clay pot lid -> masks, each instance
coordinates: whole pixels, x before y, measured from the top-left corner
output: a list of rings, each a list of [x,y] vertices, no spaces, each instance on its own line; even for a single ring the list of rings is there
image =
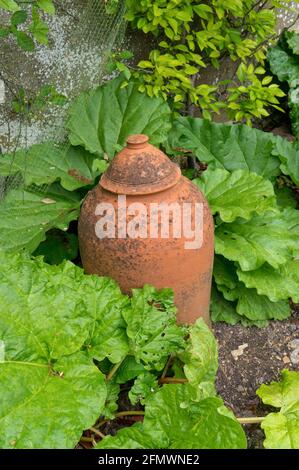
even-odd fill
[[[100,181],[100,185],[105,189],[116,194],[133,195],[139,195],[155,193],[168,189],[175,185],[179,180],[181,176],[180,168],[176,165],[161,151],[148,143],[149,139],[148,136],[141,134],[132,135],[127,138],[127,146],[119,153],[114,158],[108,169],[103,175]]]

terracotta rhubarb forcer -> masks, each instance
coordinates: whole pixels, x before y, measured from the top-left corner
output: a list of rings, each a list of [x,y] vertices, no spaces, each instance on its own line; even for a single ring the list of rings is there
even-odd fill
[[[127,146],[115,157],[106,173],[102,177],[99,183],[87,196],[83,205],[79,221],[79,246],[85,273],[111,277],[118,282],[123,292],[129,294],[132,288],[141,287],[145,284],[150,284],[158,288],[170,287],[174,290],[176,307],[178,307],[178,320],[182,323],[193,323],[198,317],[202,317],[209,323],[209,307],[214,247],[214,229],[212,216],[204,196],[188,179],[182,176],[179,167],[170,161],[164,153],[148,143],[148,137],[144,135],[132,135],[127,140]],[[160,229],[163,221],[160,211],[158,215],[157,239],[153,237],[149,227],[154,222],[151,218],[151,208],[154,203],[168,207],[173,203],[178,203],[181,209],[187,202],[191,208],[191,228],[195,226],[195,203],[199,203],[203,210],[203,245],[194,249],[186,249],[186,242],[191,240],[186,238],[182,228],[182,236],[175,238],[173,232],[175,216],[170,210],[168,238],[162,238]],[[100,239],[96,229],[97,223],[104,215],[115,228],[115,234]],[[139,218],[140,223],[135,224],[138,237],[134,239],[126,230],[133,218],[142,213],[143,217]],[[106,210],[99,209],[99,204],[102,208],[110,207],[116,212],[114,217]],[[122,200],[123,210],[119,204],[119,196]],[[134,209],[133,203],[139,203]]]

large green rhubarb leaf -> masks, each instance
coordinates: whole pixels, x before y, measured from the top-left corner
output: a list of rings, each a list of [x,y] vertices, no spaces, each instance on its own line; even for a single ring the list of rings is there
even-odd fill
[[[236,312],[236,306],[235,302],[228,301],[224,298],[222,293],[218,291],[218,289],[213,285],[211,296],[211,304],[210,308],[211,312],[211,318],[213,322],[224,322],[229,324],[234,325],[242,321],[242,317]]]
[[[277,136],[276,146],[274,152],[279,158],[282,162],[281,169],[284,174],[289,175],[295,184],[299,185],[299,146],[297,142],[291,143],[287,139]],[[298,117],[298,123],[299,121],[299,115]]]
[[[280,213],[276,213],[268,212],[262,215],[255,216],[249,221],[239,219],[230,224],[224,223],[217,227],[216,232],[215,249],[217,253],[222,255],[227,259],[238,262],[243,271],[249,271],[257,269],[267,262],[276,269],[290,260],[298,249],[299,243],[298,235],[299,221],[299,211],[292,209],[288,209]]]
[[[185,347],[184,338],[185,333],[184,328],[179,327],[176,322],[176,309],[174,306],[173,293],[171,289],[165,289],[158,291],[151,286],[147,285],[142,289],[134,289],[131,304],[128,308],[123,310],[123,316],[126,322],[127,326],[126,330],[130,345],[130,353],[134,355],[137,361],[144,365],[145,369],[151,369],[162,370],[170,354],[182,351]]]
[[[69,137],[72,144],[82,146],[92,153],[102,156],[106,153],[109,157],[113,157],[118,147],[124,145],[127,137],[131,134],[137,134],[142,133],[148,135],[152,144],[158,144],[164,141],[171,126],[170,121],[170,110],[167,104],[161,98],[151,98],[137,90],[139,85],[131,81],[124,87],[124,78],[120,76],[93,90],[82,94],[70,108],[67,126],[69,130]]]
[[[67,230],[69,222],[78,218],[80,205],[80,198],[76,194],[52,187],[46,192],[34,192],[20,189],[10,191],[4,200],[0,201],[0,247],[6,251],[17,252],[25,247],[29,252],[33,252],[46,237],[46,232],[53,228],[58,228],[63,230]]]
[[[239,281],[236,272],[236,268],[233,264],[221,257],[216,256],[214,266],[214,277],[218,288],[224,296],[224,298],[221,304],[224,309],[223,313],[215,308],[215,304],[219,298],[220,294],[217,296],[215,292],[212,304],[212,311],[216,312],[217,317],[213,316],[213,320],[224,321],[227,319],[230,324],[234,324],[240,321],[244,326],[255,325],[261,327],[266,325],[268,320],[275,319],[281,320],[289,317],[291,313],[287,299],[276,302],[271,302],[267,296],[259,295],[256,289],[247,289],[243,283]],[[234,305],[235,311],[224,303],[225,301],[236,302]]]
[[[180,117],[175,120],[172,131],[169,136],[169,144],[172,149],[184,149],[192,151],[200,161],[208,163],[211,168],[221,168],[231,171],[243,169],[258,174],[267,178],[272,179],[280,173],[279,168],[280,163],[278,158],[271,153],[275,145],[275,137],[269,133],[263,132],[249,127],[245,125],[238,125],[218,124],[197,118],[187,117]]]
[[[79,214],[80,199],[76,194],[54,188],[50,188],[47,192],[34,192],[20,189],[10,191],[4,200],[0,201],[0,247],[8,251],[15,252],[25,248],[32,253],[46,237],[46,232],[53,228],[58,228],[66,231],[70,221],[77,219]]]
[[[259,295],[266,295],[272,302],[276,302],[290,298],[296,303],[299,303],[299,259],[294,259],[279,267],[279,270],[274,270],[269,264],[265,264],[257,270],[244,272],[238,268],[237,272],[239,279],[245,284],[247,288],[255,288]]]
[[[59,179],[62,186],[67,190],[72,191],[80,187],[92,184],[97,176],[106,169],[107,164],[104,160],[96,162],[94,156],[81,147],[76,148],[71,146],[67,149],[59,148],[52,142],[34,145],[27,150],[20,150],[13,154],[6,154],[0,158],[0,175],[5,176],[9,176],[13,174],[20,173],[26,186],[33,184],[39,185],[50,184]]]
[[[0,387],[1,391],[0,410],[0,448],[74,448],[80,438],[82,431],[93,425],[103,408],[106,396],[106,387],[103,375],[92,362],[84,352],[78,352],[72,355],[61,358],[53,365],[43,361],[35,363],[30,361],[12,361],[8,353],[6,361],[0,363]]]
[[[230,173],[225,170],[217,169],[213,170],[209,168],[201,177],[192,181],[202,190],[208,201],[213,214],[219,213],[221,219],[225,222],[233,222],[236,218],[241,217],[248,220],[254,212],[261,214],[267,210],[276,206],[274,191],[271,182],[254,173],[251,173],[247,170],[237,170]]]
[[[246,440],[244,432],[232,413],[224,406],[222,400],[213,396],[199,401],[193,401],[194,395],[194,389],[189,385],[177,385],[165,385],[146,401],[144,422],[119,431],[115,437],[109,436],[101,441],[97,448],[141,448],[212,449],[239,448],[246,448]]]
[[[261,426],[265,433],[266,437],[264,444],[265,447],[271,449],[299,449],[299,372],[295,372],[284,370],[282,374],[281,382],[273,382],[269,385],[263,384],[257,391],[257,393],[264,403],[280,409],[278,413],[271,413],[266,416],[262,422]]]
[[[278,77],[279,81],[283,82],[286,81],[290,83],[294,80],[298,79],[299,75],[299,64],[298,57],[294,56],[291,51],[286,50],[282,43],[269,49],[268,55],[268,59],[270,64],[271,72]]]
[[[0,367],[0,386],[1,390],[0,411],[0,446],[12,448],[61,448],[72,448],[78,441],[83,431],[94,423],[103,410],[107,392],[103,375],[93,363],[93,343],[97,337],[97,345],[102,338],[102,355],[113,358],[114,348],[122,349],[125,339],[121,337],[123,321],[120,310],[124,299],[115,283],[105,278],[84,275],[82,270],[69,262],[56,266],[47,265],[39,258],[32,261],[27,253],[13,255],[0,252],[0,340],[2,348]],[[106,322],[120,331],[119,342],[115,337],[110,341],[105,334],[106,325],[102,317],[107,315]],[[110,315],[111,306],[107,300],[108,296],[115,306]]]

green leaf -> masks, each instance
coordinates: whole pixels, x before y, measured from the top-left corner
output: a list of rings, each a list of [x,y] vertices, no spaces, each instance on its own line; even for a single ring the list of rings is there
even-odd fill
[[[273,186],[270,181],[266,180],[262,177],[246,170],[238,170],[230,172],[220,169],[209,169],[203,173],[201,177],[194,180],[193,181],[202,191],[206,197],[213,214],[219,213],[221,219],[225,222],[233,222],[238,216],[249,220],[254,212],[260,214],[264,213],[268,209],[273,208],[276,204]]]
[[[105,406],[102,412],[102,415],[106,418],[113,419],[118,408],[118,403],[117,403],[119,396],[120,389],[120,385],[115,383],[112,379],[110,381],[106,383],[107,393],[107,398],[105,402]]]
[[[48,232],[45,241],[41,243],[37,249],[33,254],[35,256],[43,256],[45,261],[50,264],[59,264],[65,260],[71,260],[75,259],[78,255],[78,237],[74,234],[65,233],[64,231],[53,230]]]
[[[107,436],[95,447],[98,449],[148,449],[162,448],[157,446],[157,441],[155,440],[155,436],[152,430],[145,430],[143,425],[141,423],[137,423],[132,426],[120,429],[115,436]]]
[[[273,382],[269,385],[263,384],[257,391],[258,396],[262,399],[263,403],[279,408],[280,412],[268,414],[263,420],[261,426],[265,433],[266,437],[264,444],[265,448],[272,449],[299,449],[299,372],[283,370],[281,376],[281,382]]]
[[[122,315],[122,311],[129,303],[127,297],[122,295],[120,290],[116,283],[112,279],[98,276],[88,276],[88,283],[82,270],[74,272],[70,267],[70,276],[72,285],[76,280],[78,296],[83,299],[89,314],[91,324],[89,338],[86,343],[86,347],[90,356],[98,361],[108,358],[111,363],[115,364],[123,360],[129,351],[128,339],[126,335],[126,325]]]
[[[251,324],[255,324],[258,326],[266,326],[268,320],[283,320],[290,317],[291,311],[288,300],[283,300],[276,302],[271,302],[267,296],[259,295],[255,289],[249,289],[240,283],[236,289],[236,293],[238,296],[238,301],[236,309],[237,313],[242,317],[246,317],[246,319],[250,320]]]
[[[102,169],[100,164],[94,168],[94,156],[81,147],[68,147],[67,149],[58,147],[52,142],[34,145],[27,150],[20,150],[13,154],[9,154],[3,155],[0,159],[0,174],[3,176],[10,176],[13,174],[20,173],[26,186],[33,184],[39,185],[50,184],[59,179],[62,186],[67,190],[72,191],[83,186],[92,184],[97,176],[106,168],[106,161]]]
[[[230,224],[221,224],[216,230],[216,234],[215,249],[217,254],[221,254],[226,258],[233,261],[237,261],[243,271],[249,271],[257,269],[267,262],[275,269],[284,264],[291,259],[298,246],[298,231],[299,211],[294,211],[293,216],[288,212],[279,213],[274,214],[269,212],[259,216],[255,216],[249,221],[238,219],[234,222]]]
[[[27,20],[28,15],[26,11],[24,10],[18,10],[20,11],[16,11],[11,17],[11,24],[15,26],[16,26],[23,23]]]
[[[298,141],[299,137],[299,87],[298,87],[295,92],[295,96],[293,98],[292,91],[289,93],[290,99],[289,98],[290,113],[290,117],[292,125],[292,132],[297,139]],[[298,142],[297,145],[297,153],[299,153],[298,150]]]
[[[299,55],[299,36],[298,32],[293,31],[289,31],[285,33],[287,37],[287,42],[288,46],[292,49],[293,54]]]
[[[282,163],[281,167],[282,173],[289,175],[295,184],[299,186],[299,146],[297,142],[291,143],[287,141],[288,140],[279,136],[278,135],[275,148],[273,153],[278,156]]]
[[[243,430],[232,414],[223,404],[221,399],[214,397],[207,398],[198,402],[193,401],[194,389],[188,385],[177,384],[179,385],[165,385],[146,401],[144,422],[122,430],[117,433],[115,437],[109,436],[105,438],[98,444],[97,448],[128,448],[201,449],[246,448],[246,438]]]
[[[156,392],[159,388],[157,377],[153,374],[147,371],[141,374],[136,378],[132,387],[129,392],[129,396],[130,402],[134,405],[138,403],[145,404],[145,400],[149,398],[152,394]]]
[[[132,356],[127,356],[122,363],[118,370],[117,369],[117,374],[115,375],[115,379],[116,383],[121,384],[125,383],[133,379],[144,372],[145,372],[145,367],[141,364],[136,362],[136,359]]]
[[[217,288],[221,291],[225,299],[229,301],[234,301],[230,308],[221,297],[222,296],[215,291],[214,301],[220,300],[221,305],[225,307],[224,316],[218,311],[219,320],[224,321],[228,320],[228,323],[233,324],[241,322],[243,326],[247,326],[254,325],[260,327],[265,326],[269,320],[274,319],[282,320],[289,317],[291,313],[289,305],[287,300],[283,300],[279,302],[272,302],[265,296],[259,295],[255,289],[247,289],[242,282],[239,282],[236,272],[236,267],[231,263],[222,257],[216,256],[214,266],[214,277],[217,284]]]
[[[136,361],[144,365],[145,369],[151,369],[162,370],[170,354],[181,352],[184,348],[184,328],[179,327],[176,323],[176,309],[173,304],[173,292],[169,289],[163,289],[158,291],[150,285],[145,285],[143,289],[133,289],[133,294],[130,306],[123,310],[123,316],[127,324],[127,333],[130,345],[130,353],[135,356]]]
[[[215,383],[218,366],[218,352],[217,343],[214,336],[208,327],[202,319],[198,319],[195,324],[190,329],[190,336],[187,342],[186,349],[179,357],[184,364],[184,370],[186,377],[191,385],[195,387],[199,398],[203,398],[215,395]]]
[[[276,302],[290,298],[296,303],[299,303],[299,259],[294,259],[279,267],[279,269],[275,270],[267,264],[265,264],[259,269],[252,271],[247,271],[245,272],[238,269],[237,272],[239,279],[245,284],[247,288],[255,288],[259,295],[266,295],[272,302]]]
[[[16,11],[20,10],[20,6],[13,0],[0,0],[0,8],[2,8],[9,11]]]
[[[235,303],[226,300],[220,292],[214,287],[212,288],[211,303],[211,318],[213,322],[224,322],[229,324],[234,325],[242,321],[242,317],[236,313],[236,307]]]
[[[81,95],[70,108],[67,126],[70,132],[69,137],[72,144],[84,146],[88,151],[102,156],[107,153],[109,157],[114,157],[116,145],[124,146],[127,137],[131,134],[140,133],[148,135],[152,144],[158,144],[164,141],[170,128],[170,110],[167,104],[160,98],[151,98],[138,91],[139,84],[131,82],[123,89],[123,76],[119,77],[96,89]]]
[[[276,188],[275,190],[277,201],[278,206],[282,209],[289,208],[294,208],[294,210],[297,206],[297,203],[292,190],[285,186],[280,188]]]
[[[66,230],[70,221],[77,219],[79,213],[80,201],[74,194],[63,191],[56,192],[54,189],[39,193],[19,189],[10,191],[4,200],[0,201],[0,247],[7,251],[16,252],[25,247],[30,253],[35,250],[41,242],[45,240],[45,235],[48,230],[55,228]]]
[[[275,145],[275,138],[272,134],[253,129],[245,125],[238,125],[218,124],[197,118],[187,117],[180,117],[175,120],[172,130],[169,136],[168,143],[171,149],[182,148],[192,151],[200,161],[208,163],[211,168],[221,168],[231,171],[243,169],[248,170],[271,180],[280,173],[279,167],[280,163],[278,158],[272,155],[272,151]]]
[[[103,375],[83,352],[78,352],[72,356],[60,358],[52,368],[47,362],[18,361],[8,360],[0,364],[0,380],[1,392],[0,415],[0,448],[74,448],[82,434],[83,430],[92,426],[103,408],[106,395],[106,388]]]
[[[24,50],[30,52],[32,52],[35,48],[34,43],[32,39],[29,35],[22,31],[15,31],[14,34],[17,40],[18,45]]]
[[[282,82],[286,81],[290,83],[294,80],[298,79],[299,75],[299,68],[298,57],[292,55],[285,51],[281,45],[277,45],[269,49],[268,56],[268,60],[270,64],[270,68],[272,73],[277,76],[280,81]]]
[[[5,37],[9,36],[10,32],[10,30],[6,28],[1,28],[0,26],[0,38],[7,38]]]
[[[41,20],[38,11],[34,6],[32,12],[33,23],[29,26],[29,30],[33,35],[36,40],[41,44],[48,44],[48,34],[49,28],[47,24]]]
[[[32,261],[27,253],[12,255],[0,251],[0,341],[5,347],[5,361],[0,363],[0,383],[1,389],[0,412],[0,447],[6,448],[74,448],[84,429],[92,426],[102,411],[106,398],[106,387],[103,375],[84,350],[91,334],[97,334],[92,313],[88,306],[88,286],[94,289],[93,280],[97,283],[97,307],[99,315],[103,314],[102,297],[112,297],[115,290],[119,291],[111,281],[97,276],[85,276],[80,268],[68,262],[58,266],[47,265],[39,258]]]
[[[51,14],[55,14],[55,7],[52,1],[50,0],[38,0],[37,3],[38,7],[40,8],[47,13]]]

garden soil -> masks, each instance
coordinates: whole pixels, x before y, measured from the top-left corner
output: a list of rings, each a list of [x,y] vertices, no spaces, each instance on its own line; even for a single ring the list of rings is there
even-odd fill
[[[219,366],[217,384],[217,390],[228,407],[232,409],[237,417],[244,417],[263,416],[275,409],[262,405],[256,391],[262,383],[268,383],[279,380],[281,370],[286,369],[299,371],[299,308],[297,308],[290,319],[283,321],[271,321],[267,327],[263,328],[252,327],[246,328],[239,325],[232,326],[222,323],[214,324],[213,330],[219,344]],[[247,436],[249,448],[263,448],[264,433],[258,424],[244,426]]]

